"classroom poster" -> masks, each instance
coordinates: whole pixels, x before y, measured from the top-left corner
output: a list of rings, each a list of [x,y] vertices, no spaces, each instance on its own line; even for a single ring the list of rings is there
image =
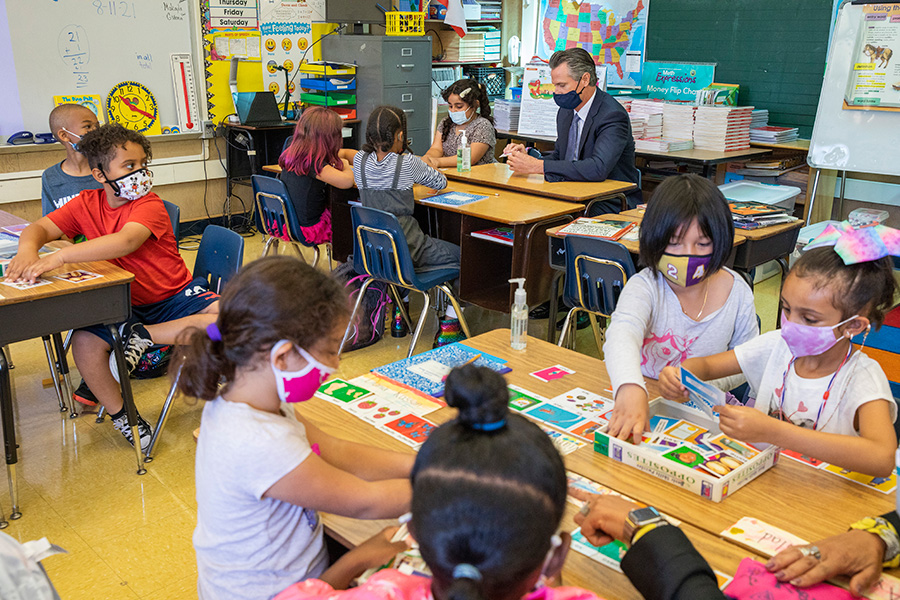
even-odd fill
[[[258,0],[206,0],[202,5],[207,31],[216,30],[249,29],[257,29],[259,25],[258,16]]]
[[[261,53],[264,88],[273,91],[281,104],[285,92],[286,78],[289,82],[291,96],[299,101],[299,91],[292,80],[297,66],[304,58],[306,52],[312,43],[312,20],[324,20],[324,0],[285,1],[279,0],[259,0],[259,24],[262,43]]]
[[[694,101],[696,92],[713,84],[715,71],[715,63],[669,63],[649,61],[644,63],[642,78],[642,90],[649,93],[649,98],[671,101]]]
[[[850,59],[853,65],[844,100],[843,108],[851,110],[885,110],[900,111],[900,62],[892,56],[894,52],[900,50],[900,4],[870,4],[863,7],[863,17],[854,55]]]
[[[552,83],[549,66],[544,64],[537,65],[531,64],[525,67],[523,81],[523,89],[518,130],[519,134],[528,135],[556,136],[556,115],[558,108],[553,98],[554,87]]]
[[[640,88],[642,82],[641,74],[645,50],[649,0],[541,0],[539,11],[540,18],[538,40],[536,45],[537,55],[547,61],[554,51],[580,47],[588,51],[598,65],[607,65],[606,84],[613,87]]]
[[[93,112],[101,125],[106,123],[106,113],[102,99],[99,95],[54,95],[54,107],[63,104],[78,104],[87,108]]]

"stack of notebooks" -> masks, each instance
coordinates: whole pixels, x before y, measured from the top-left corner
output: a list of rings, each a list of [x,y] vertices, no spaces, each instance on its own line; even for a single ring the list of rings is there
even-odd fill
[[[443,61],[452,62],[483,61],[485,54],[485,34],[482,32],[467,33],[464,37],[460,37],[454,30],[440,31],[440,37],[444,50],[444,54]]]
[[[696,108],[694,135],[694,147],[698,149],[720,151],[724,152],[748,149],[750,145],[749,130],[753,107],[749,106],[740,107],[703,105]]]
[[[488,61],[501,61],[501,33],[498,28],[491,26],[479,26],[477,27],[469,27],[468,31],[472,33],[481,33],[484,37],[484,47],[483,60]],[[482,6],[482,14],[484,8]]]
[[[792,216],[787,214],[785,210],[771,205],[755,202],[728,202],[732,213],[735,227],[742,229],[755,229],[772,225],[791,222],[797,220]]]
[[[648,116],[644,115],[636,115],[630,114],[631,127],[632,131],[633,139],[637,140],[645,137],[645,133],[648,119]]]
[[[497,20],[501,19],[501,12],[502,2],[498,1],[481,1],[479,3],[481,7],[481,20]]]
[[[521,101],[498,99],[494,101],[493,115],[495,122],[495,128],[508,131],[517,131],[521,105]]]
[[[639,151],[647,151],[670,152],[693,149],[693,141],[689,139],[644,138],[646,139],[635,139],[635,149]]]
[[[631,106],[633,99],[626,96],[614,96],[615,100],[618,101],[629,113],[631,110]]]
[[[663,138],[670,140],[686,140],[691,141],[693,138],[695,107],[693,105],[681,103],[665,103],[663,110]]]
[[[750,140],[754,142],[773,143],[785,143],[794,141],[798,139],[798,128],[770,126],[758,127],[755,128],[751,126],[750,133]]]
[[[641,99],[632,101],[631,108],[629,115],[633,123],[636,117],[641,117],[645,119],[644,130],[641,138],[655,138],[662,137],[663,131],[663,112],[665,104],[659,101]]]
[[[755,128],[764,127],[768,125],[768,109],[756,109],[752,111],[751,128]]]

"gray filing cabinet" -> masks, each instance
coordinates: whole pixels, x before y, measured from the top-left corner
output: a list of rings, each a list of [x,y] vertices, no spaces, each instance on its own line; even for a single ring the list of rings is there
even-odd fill
[[[365,131],[369,115],[375,107],[384,104],[392,105],[402,109],[406,114],[409,129],[407,135],[411,149],[417,155],[423,155],[430,147],[433,137],[431,130],[431,40],[430,36],[410,37],[368,35],[331,35],[322,40],[322,55],[325,60],[357,64],[357,116],[361,121],[361,144],[365,137]]]

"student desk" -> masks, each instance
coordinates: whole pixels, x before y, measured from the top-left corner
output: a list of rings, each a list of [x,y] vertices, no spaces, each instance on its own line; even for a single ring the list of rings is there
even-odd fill
[[[743,161],[761,155],[770,153],[769,149],[752,147],[747,149],[726,152],[711,150],[694,149],[675,151],[668,151],[636,150],[635,155],[642,158],[660,160],[669,160],[701,166],[701,176],[709,178],[712,174],[713,168],[728,162]]]
[[[18,460],[12,390],[9,360],[4,349],[6,345],[17,342],[101,323],[106,324],[115,342],[114,349],[116,353],[123,396],[130,424],[136,424],[136,412],[122,347],[122,342],[116,324],[127,320],[131,314],[130,284],[135,275],[105,261],[86,263],[71,263],[44,276],[81,269],[103,275],[103,277],[79,284],[55,280],[51,284],[21,291],[7,286],[0,286],[0,401],[0,427],[3,433],[13,519],[20,518],[16,477],[16,465]],[[0,227],[25,222],[0,210]],[[136,445],[137,474],[145,474],[140,447]]]
[[[743,516],[752,516],[812,541],[843,532],[853,522],[864,516],[881,514],[894,509],[893,495],[886,495],[787,458],[781,458],[776,465],[720,503],[715,503],[596,452],[588,445],[564,457],[567,468],[635,499],[652,505],[683,522],[682,528],[713,567],[732,575],[740,559],[753,554],[719,538],[718,534]],[[512,371],[505,375],[508,382],[547,397],[552,397],[578,386],[601,393],[610,385],[603,361],[530,337],[525,351],[512,351],[509,346],[509,329],[499,329],[468,339],[467,345],[507,360]],[[315,398],[298,409],[300,413],[330,433],[349,439],[364,439],[375,446],[408,452],[412,449],[336,406]],[[637,598],[636,593],[622,576],[572,551],[563,575],[566,584],[587,587],[607,598]],[[357,544],[391,522],[366,522],[325,514],[325,527],[341,541]],[[577,372],[546,384],[528,375],[533,370],[559,363]],[[441,424],[454,416],[455,409],[443,408],[426,417]],[[571,519],[575,507],[569,506],[562,524],[569,532],[575,527]],[[658,394],[656,383],[650,379],[648,386],[652,398]]]
[[[459,172],[452,167],[438,169],[450,180],[475,183],[480,185],[573,202],[586,203],[593,200],[604,200],[621,199],[623,207],[628,205],[624,194],[638,188],[634,183],[614,180],[606,180],[602,182],[577,182],[573,181],[555,182],[548,182],[539,174],[524,175],[513,172],[505,163],[492,163],[473,167],[469,172]]]

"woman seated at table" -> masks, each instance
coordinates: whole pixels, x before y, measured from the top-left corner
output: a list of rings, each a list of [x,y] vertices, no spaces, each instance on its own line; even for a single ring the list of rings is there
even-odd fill
[[[449,106],[449,115],[440,122],[432,146],[423,157],[424,162],[435,168],[456,166],[458,142],[464,130],[471,149],[471,166],[495,163],[494,151],[496,136],[490,105],[485,86],[472,79],[461,79],[452,84],[442,92],[442,96]]]

